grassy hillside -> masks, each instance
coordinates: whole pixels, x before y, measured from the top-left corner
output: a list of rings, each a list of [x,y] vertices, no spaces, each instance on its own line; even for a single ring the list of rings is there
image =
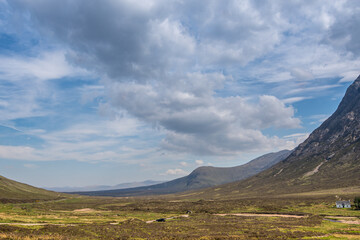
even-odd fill
[[[65,194],[58,193],[38,188],[25,184],[14,181],[6,178],[0,175],[0,201],[4,202],[9,201],[17,201],[40,200],[45,200],[61,198],[65,196]]]
[[[187,176],[163,183],[149,186],[125,189],[102,191],[80,192],[75,193],[86,195],[95,196],[139,196],[148,195],[167,194],[187,191],[189,190],[200,189],[236,181],[250,177],[268,168],[286,158],[292,151],[284,150],[274,153],[266,154],[253,160],[246,164],[234,167],[223,168],[206,166],[195,169],[192,173]]]
[[[329,162],[324,162],[325,155],[321,155],[305,158],[300,161],[290,162],[286,161],[282,162],[271,168],[257,175],[245,180],[219,186],[215,188],[207,189],[193,195],[193,197],[216,198],[236,198],[281,195],[293,193],[318,192],[321,191],[325,193],[334,189],[342,189],[346,188],[351,189],[354,187],[360,187],[360,163],[360,142],[343,149]],[[313,171],[323,162],[317,172]]]

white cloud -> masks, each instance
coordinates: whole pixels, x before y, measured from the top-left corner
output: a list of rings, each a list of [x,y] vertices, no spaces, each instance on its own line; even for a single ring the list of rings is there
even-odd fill
[[[162,175],[185,175],[188,173],[182,169],[176,168],[178,169],[169,169]]]
[[[198,165],[203,165],[204,163],[204,161],[202,160],[195,160],[195,163]]]
[[[0,78],[7,79],[13,81],[22,81],[25,79],[34,78],[40,80],[44,80],[55,79],[71,75],[83,73],[85,72],[82,70],[76,69],[67,63],[64,52],[59,51],[57,52],[43,52],[40,56],[36,57],[4,56],[0,56]]]
[[[314,75],[309,72],[299,68],[294,68],[292,69],[291,70],[291,75],[296,79],[302,81],[306,81],[314,79]]]
[[[284,137],[285,141],[286,139],[286,144],[285,144],[283,149],[287,149],[291,150],[293,149],[303,142],[308,138],[310,134],[308,133],[295,133],[297,134],[293,134],[285,136]]]
[[[74,124],[66,129],[49,133],[45,133],[37,135],[48,141],[79,142],[85,139],[91,139],[92,136],[100,136],[104,138],[110,139],[120,137],[129,136],[133,136],[140,133],[139,127],[140,129],[143,125],[133,118],[124,117],[113,120],[107,120],[89,121],[86,123],[80,123]]]
[[[54,143],[49,143],[46,149],[34,148],[35,147],[13,146],[0,145],[0,158],[5,159],[28,161],[70,161],[68,160],[87,162],[114,162],[131,163],[135,164],[138,160],[139,156],[148,155],[155,155],[157,149],[142,149],[120,148],[116,150],[105,150],[109,147],[113,147],[120,142],[114,141],[88,141],[80,143],[78,142],[72,143],[65,143],[57,142],[55,146]]]
[[[288,104],[289,104],[302,101],[307,99],[311,99],[311,97],[290,97],[292,98],[287,98],[282,100],[283,103]]]
[[[0,158],[5,159],[10,159],[23,160],[30,159],[28,160],[33,160],[35,155],[35,149],[31,147],[19,146],[12,146],[0,145]]]
[[[310,134],[306,133],[297,133],[293,134],[284,136],[284,138],[293,138],[296,137],[294,138],[301,137],[306,137]]]
[[[360,70],[358,71],[353,71],[345,72],[341,75],[342,77],[340,81],[341,83],[344,82],[353,82],[360,74]]]
[[[302,87],[288,91],[287,94],[289,95],[302,93],[307,92],[314,92],[318,91],[325,90],[338,87],[342,86],[338,84],[337,84],[334,84],[330,85],[326,85],[311,87]]]
[[[180,165],[184,167],[188,166],[188,163],[186,162],[180,162]]]
[[[330,115],[324,114],[319,114],[317,115],[313,115],[309,117],[307,117],[311,120],[310,124],[315,125],[319,125],[324,122],[324,121],[330,117]]]
[[[38,167],[37,165],[33,164],[24,164],[24,167],[30,169],[34,169]]]
[[[192,152],[198,154],[235,154],[241,151],[254,149],[263,146],[264,141],[271,142],[272,140],[264,136],[258,130],[270,127],[285,128],[296,128],[300,126],[300,120],[294,117],[294,109],[273,96],[261,95],[256,103],[240,97],[227,97],[221,98],[215,97],[208,87],[212,84],[216,86],[216,75],[223,79],[223,75],[215,74],[195,74],[196,79],[204,81],[204,85],[197,85],[192,89],[187,86],[195,85],[192,81],[194,75],[182,76],[182,82],[187,82],[186,87],[176,85],[176,90],[169,86],[156,86],[130,83],[132,84],[123,83],[111,84],[111,96],[114,106],[125,109],[135,116],[152,124],[165,131],[166,137],[163,142],[163,146],[169,150]],[[232,140],[242,144],[233,145]],[[245,143],[250,141],[252,144]]]

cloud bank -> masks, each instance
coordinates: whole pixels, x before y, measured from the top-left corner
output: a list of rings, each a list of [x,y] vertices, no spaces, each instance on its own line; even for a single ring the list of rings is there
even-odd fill
[[[268,128],[289,129],[301,127],[301,120],[295,116],[295,109],[289,103],[313,98],[308,93],[334,88],[340,85],[324,85],[313,80],[331,77],[343,77],[343,83],[354,75],[355,69],[360,67],[359,54],[359,31],[357,27],[359,22],[358,3],[351,1],[336,1],[326,5],[321,1],[302,2],[296,1],[169,1],[155,0],[140,4],[129,1],[115,1],[111,0],[93,1],[26,1],[15,0],[7,3],[20,15],[30,18],[32,26],[42,36],[66,51],[66,59],[72,66],[81,67],[101,78],[107,103],[103,105],[105,112],[124,112],[164,133],[161,145],[163,149],[200,155],[234,155],[248,151],[265,151],[290,146],[289,139],[263,134]],[[37,76],[51,79],[52,75],[35,69]],[[255,89],[260,83],[266,85],[265,89]]]

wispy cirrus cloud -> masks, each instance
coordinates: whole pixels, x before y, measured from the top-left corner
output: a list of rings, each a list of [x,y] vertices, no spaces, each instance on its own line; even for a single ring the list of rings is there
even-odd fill
[[[131,162],[142,161],[141,156],[149,154],[158,155],[156,146],[150,145],[152,143],[144,144],[147,134],[155,135],[151,130],[147,130],[138,122],[134,119],[126,118],[116,119],[118,120],[106,121],[102,120],[89,122],[87,124],[73,125],[66,129],[55,131],[48,131],[40,129],[23,130],[21,134],[39,139],[44,143],[40,146],[12,146],[0,145],[0,158],[5,159],[11,159],[31,161],[58,161],[67,160],[91,162]],[[131,138],[139,134],[140,130],[145,139],[138,139],[136,143],[131,142]]]
[[[57,51],[59,52],[44,52],[38,56],[32,57],[18,55],[8,56],[0,56],[0,121],[4,122],[21,118],[46,116],[51,110],[41,106],[43,101],[50,102],[54,100],[54,94],[57,90],[44,80],[57,79],[72,76],[81,76],[86,74],[86,71],[73,67],[66,61],[65,52]]]

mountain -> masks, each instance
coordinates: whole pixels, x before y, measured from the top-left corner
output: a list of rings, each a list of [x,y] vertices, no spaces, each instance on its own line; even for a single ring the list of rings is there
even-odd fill
[[[46,200],[62,198],[66,195],[54,192],[38,188],[25,184],[14,181],[6,178],[0,175],[0,202],[15,201],[41,200]]]
[[[311,133],[307,139],[301,144],[284,160],[270,168],[246,180],[221,186],[221,190],[210,189],[203,194],[207,196],[244,196],[271,195],[293,193],[307,192],[360,186],[360,75],[348,88],[345,95],[335,112],[315,130]]]
[[[251,161],[246,164],[240,166],[224,168],[206,166],[195,169],[192,173],[187,176],[159,184],[149,186],[125,189],[121,189],[102,191],[78,192],[73,192],[77,194],[96,196],[139,196],[144,195],[167,194],[181,192],[189,190],[199,189],[236,181],[247,178],[268,168],[287,157],[292,152],[288,150],[284,150],[279,152],[266,154]]]
[[[45,189],[58,192],[69,192],[88,191],[98,191],[109,190],[118,189],[133,188],[137,187],[153,185],[158,184],[163,182],[161,181],[145,180],[147,181],[139,182],[133,182],[118,184],[113,186],[103,185],[88,186],[82,187],[53,187],[45,188]]]

